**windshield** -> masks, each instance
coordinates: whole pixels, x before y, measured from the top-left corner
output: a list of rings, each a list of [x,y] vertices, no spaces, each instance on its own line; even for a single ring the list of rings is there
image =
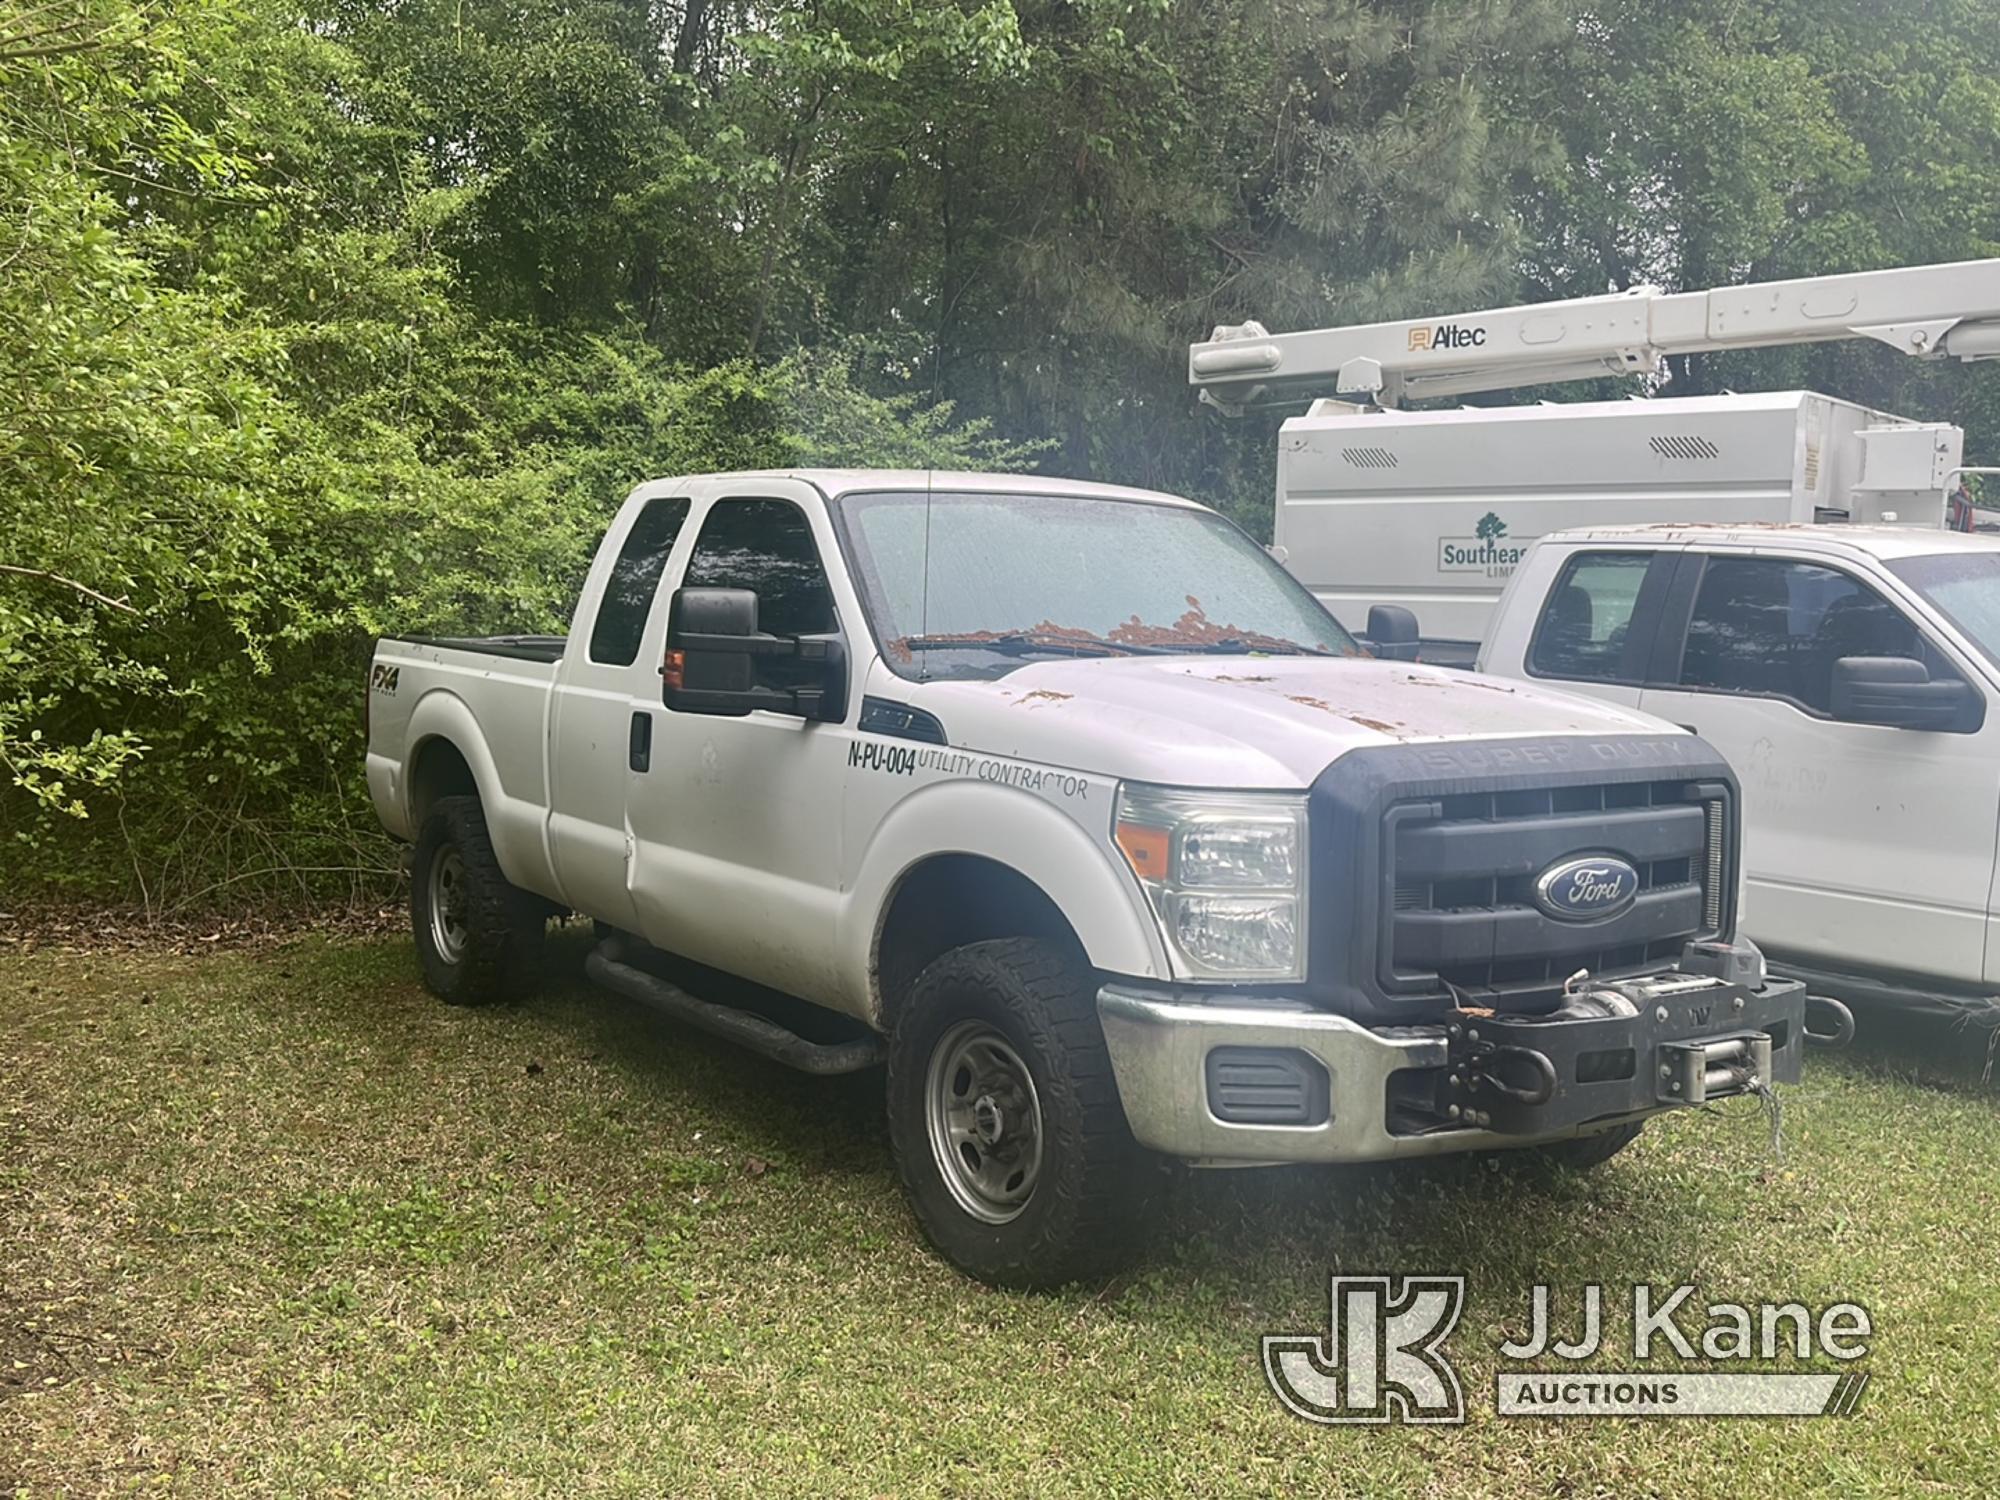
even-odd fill
[[[851,494],[836,507],[878,643],[893,671],[911,678],[995,678],[1033,659],[1170,654],[1359,654],[1354,642],[1317,601],[1240,530],[1208,510],[1077,496],[941,492]]]
[[[2000,666],[2000,551],[1983,550],[1914,556],[1886,561],[1887,568],[1920,594],[1993,662]]]

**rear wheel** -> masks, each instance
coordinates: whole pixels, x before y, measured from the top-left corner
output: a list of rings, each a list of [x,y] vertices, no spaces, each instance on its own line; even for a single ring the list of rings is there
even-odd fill
[[[938,958],[918,976],[890,1044],[888,1094],[890,1132],[897,1163],[917,1217],[932,1244],[952,1263],[981,1280],[1014,1287],[1044,1287],[1108,1273],[1130,1255],[1143,1235],[1150,1177],[1147,1158],[1129,1134],[1095,1008],[1095,983],[1081,957],[1042,939],[1005,939],[965,945]]]
[[[428,989],[451,1004],[477,1005],[516,998],[531,992],[539,979],[547,920],[546,904],[507,882],[494,853],[481,806],[476,796],[439,798],[420,829],[412,864],[411,911],[413,936]]]

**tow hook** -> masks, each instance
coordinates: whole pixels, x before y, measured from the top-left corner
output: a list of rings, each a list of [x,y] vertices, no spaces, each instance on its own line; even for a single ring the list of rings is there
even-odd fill
[[[1466,1072],[1475,1080],[1474,1087],[1482,1085],[1506,1098],[1526,1106],[1539,1106],[1552,1100],[1557,1086],[1557,1073],[1551,1060],[1540,1051],[1513,1045],[1481,1046],[1466,1058]],[[1514,1081],[1505,1076],[1510,1071],[1527,1075],[1527,1081]]]
[[[1558,1074],[1552,1061],[1539,1050],[1482,1039],[1477,1025],[1465,1028],[1455,1025],[1450,1028],[1455,1054],[1442,1087],[1439,1106],[1448,1121],[1491,1129],[1494,1115],[1490,1107],[1507,1101],[1530,1109],[1549,1103],[1557,1092]]]
[[[1848,1005],[1831,997],[1809,994],[1806,998],[1805,1038],[1808,1043],[1831,1048],[1844,1047],[1852,1041],[1856,1033],[1855,1017]]]

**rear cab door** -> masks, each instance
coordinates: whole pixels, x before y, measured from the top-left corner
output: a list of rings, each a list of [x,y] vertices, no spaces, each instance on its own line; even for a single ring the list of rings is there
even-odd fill
[[[1499,675],[1537,679],[1627,707],[1638,708],[1648,666],[1656,647],[1680,547],[1657,541],[1583,538],[1538,543],[1509,584],[1494,615],[1492,629],[1480,653],[1477,669]]]
[[[612,524],[587,580],[568,641],[550,728],[550,832],[555,865],[567,901],[579,911],[630,931],[638,926],[629,880],[633,840],[626,816],[626,770],[635,758],[643,758],[658,705],[658,655],[645,652],[648,628],[671,564],[679,564],[688,549],[690,500],[678,481],[636,490]]]

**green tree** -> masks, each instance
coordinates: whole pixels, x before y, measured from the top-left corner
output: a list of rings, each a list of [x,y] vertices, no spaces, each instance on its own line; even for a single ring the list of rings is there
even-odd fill
[[[1973,0],[943,0],[0,0],[0,825],[32,880],[176,903],[314,889],[312,873],[387,867],[359,786],[362,666],[376,632],[558,628],[602,522],[631,482],[666,472],[813,462],[1045,468],[1190,492],[1267,528],[1276,416],[1218,421],[1189,399],[1185,347],[1217,324],[1258,318],[1275,328],[1432,313],[1651,281],[1674,287],[2000,253],[2000,8]],[[2000,458],[2000,378],[1844,344],[1683,361],[1670,390],[1805,385],[1969,427],[1975,457]]]
[[[1647,282],[1676,290],[2000,254],[2000,11],[1980,0],[1876,0],[1828,5],[1809,0],[1701,0],[1666,7],[1633,0],[1592,0],[1572,44],[1546,70],[1519,80],[1521,102],[1559,125],[1568,165],[1526,200],[1530,279],[1548,296],[1585,295]],[[1806,385],[1893,410],[1966,422],[1977,452],[2000,454],[2000,388],[1988,367],[1925,366],[1864,343],[1690,358],[1674,362],[1672,394]]]

